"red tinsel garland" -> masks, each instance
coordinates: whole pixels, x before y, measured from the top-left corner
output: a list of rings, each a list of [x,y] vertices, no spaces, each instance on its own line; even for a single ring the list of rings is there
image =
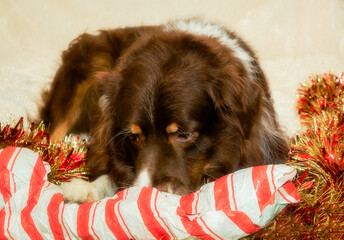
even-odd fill
[[[343,162],[344,154],[344,75],[323,74],[311,77],[309,81],[304,83],[299,90],[299,94],[296,108],[298,110],[302,124],[306,127],[305,131],[299,133],[294,139],[292,143],[287,164],[292,166],[298,170],[297,182],[298,190],[301,196],[301,200],[298,204],[288,206],[273,222],[270,226],[255,234],[246,239],[344,239],[344,166]]]
[[[0,149],[10,146],[24,147],[40,153],[42,159],[50,164],[51,168],[51,172],[48,176],[50,182],[57,184],[64,182],[73,177],[77,177],[85,179],[88,179],[88,171],[85,166],[86,160],[85,156],[87,151],[86,143],[78,137],[74,137],[70,136],[65,138],[64,141],[54,143],[50,141],[49,134],[46,130],[44,124],[39,124],[37,127],[33,122],[28,129],[24,130],[23,123],[23,118],[21,118],[13,128],[9,123],[2,128],[0,127]]]

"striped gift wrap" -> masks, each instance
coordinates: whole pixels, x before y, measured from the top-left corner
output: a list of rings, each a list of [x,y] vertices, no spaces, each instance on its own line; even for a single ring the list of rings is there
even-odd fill
[[[255,232],[265,226],[288,204],[298,202],[300,198],[294,185],[290,180],[295,176],[296,170],[285,165],[266,165],[240,170],[205,185],[198,191],[183,197],[159,191],[154,188],[144,187],[140,188],[134,187],[118,192],[115,196],[103,199],[100,201],[81,204],[65,203],[59,187],[47,181],[47,174],[50,170],[49,164],[43,162],[38,154],[28,149],[12,147],[0,150],[0,239],[123,239],[184,239],[191,236],[195,236],[202,239],[237,239]]]

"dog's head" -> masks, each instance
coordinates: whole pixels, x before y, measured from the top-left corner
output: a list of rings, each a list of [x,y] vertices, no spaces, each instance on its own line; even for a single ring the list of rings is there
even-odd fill
[[[99,74],[100,84],[99,90],[101,95],[99,102],[100,117],[93,135],[100,151],[106,151],[110,160],[106,163],[112,170],[111,174],[118,186],[140,185],[153,186],[164,191],[185,194],[196,190],[207,178],[218,178],[245,165],[250,160],[244,159],[246,155],[255,156],[257,163],[261,163],[262,153],[258,146],[258,134],[254,127],[259,125],[263,90],[261,86],[249,78],[242,62],[227,48],[218,43],[217,40],[207,37],[197,37],[183,33],[161,33],[136,43],[120,60],[114,72]]]

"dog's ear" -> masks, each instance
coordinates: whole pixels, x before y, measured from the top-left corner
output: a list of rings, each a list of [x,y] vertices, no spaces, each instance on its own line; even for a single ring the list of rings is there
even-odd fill
[[[223,76],[214,80],[208,90],[211,98],[217,111],[223,119],[230,121],[236,121],[240,128],[241,132],[247,140],[250,136],[252,128],[259,119],[259,115],[261,106],[263,91],[259,85],[247,77],[241,77]]]
[[[117,81],[113,81],[114,75],[111,71],[107,72],[98,72],[94,74],[94,79],[96,82],[97,93],[99,97],[98,98],[94,112],[94,116],[90,119],[95,122],[91,122],[92,127],[91,130],[91,135],[95,138],[95,142],[106,145],[108,140],[112,137],[113,132],[112,131],[113,122],[114,120],[112,112],[113,112],[112,107],[112,102],[117,90],[117,86],[113,86]]]

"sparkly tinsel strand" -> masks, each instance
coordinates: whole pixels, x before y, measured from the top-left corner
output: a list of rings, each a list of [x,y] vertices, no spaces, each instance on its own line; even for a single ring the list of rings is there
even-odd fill
[[[51,142],[49,138],[49,134],[46,130],[44,124],[36,125],[32,123],[28,129],[24,129],[23,124],[23,118],[21,118],[12,128],[10,123],[6,125],[2,128],[0,124],[0,149],[11,146],[28,148],[39,153],[42,159],[50,164],[51,168],[51,172],[49,173],[48,178],[52,183],[59,184],[70,179],[70,178],[75,177],[86,179],[88,178],[88,171],[85,166],[86,158],[85,158],[87,150],[86,143],[78,137],[67,136],[63,141],[55,143]]]
[[[299,203],[294,205],[290,205],[281,212],[268,227],[246,238],[249,239],[344,239],[344,166],[343,162],[344,154],[344,75],[323,74],[311,77],[308,81],[304,82],[299,90],[299,94],[296,108],[300,116],[301,122],[307,129],[296,136],[293,140],[290,148],[288,164],[298,170],[298,174],[295,179],[301,199]]]

